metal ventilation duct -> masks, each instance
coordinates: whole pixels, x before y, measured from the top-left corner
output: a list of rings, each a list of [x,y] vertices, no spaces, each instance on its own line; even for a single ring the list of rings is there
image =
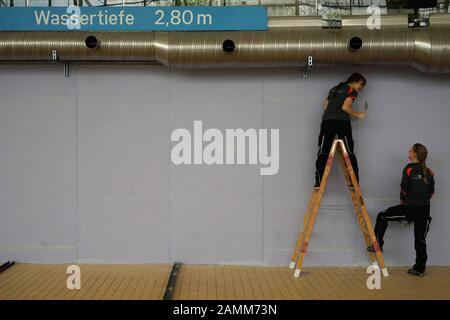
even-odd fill
[[[269,31],[143,32],[0,32],[0,61],[7,62],[48,62],[56,59],[62,62],[77,62],[81,61],[100,62],[156,62],[170,67],[191,68],[264,67],[303,67],[311,55],[316,66],[366,65],[377,66],[412,66],[424,72],[437,73],[450,73],[450,14],[431,15],[429,28],[412,29],[407,27],[407,16],[383,16],[380,30],[369,30],[366,25],[366,17],[355,17],[343,18],[341,29],[323,29],[321,19],[300,17],[296,18],[269,18]]]

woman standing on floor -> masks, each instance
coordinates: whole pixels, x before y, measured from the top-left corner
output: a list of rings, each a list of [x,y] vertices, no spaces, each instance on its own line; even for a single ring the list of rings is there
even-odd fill
[[[425,165],[428,154],[427,148],[423,144],[415,143],[409,151],[408,157],[411,162],[404,168],[401,183],[401,191],[400,196],[401,204],[387,209],[378,214],[375,229],[375,233],[381,250],[384,244],[383,238],[388,225],[388,221],[405,221],[409,223],[414,222],[414,231],[416,258],[415,265],[407,271],[410,274],[423,277],[424,275],[427,258],[426,245],[426,238],[431,220],[430,211],[430,201],[435,191],[434,187],[435,183],[433,171]],[[373,246],[368,246],[367,251],[374,252]]]

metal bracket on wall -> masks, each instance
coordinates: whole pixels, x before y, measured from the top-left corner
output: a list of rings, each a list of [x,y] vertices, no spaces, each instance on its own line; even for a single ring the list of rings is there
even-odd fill
[[[70,78],[70,70],[69,63],[64,63],[64,77],[68,78],[69,76]]]
[[[52,63],[56,63],[61,62],[59,58],[59,54],[58,54],[57,50],[52,50],[51,53],[51,61]],[[69,63],[67,62],[63,62],[64,64],[64,77],[66,78],[70,77],[70,70]]]
[[[307,62],[307,63],[303,70],[302,74],[303,78],[307,78],[310,72],[313,68],[313,57],[311,56],[309,56]]]

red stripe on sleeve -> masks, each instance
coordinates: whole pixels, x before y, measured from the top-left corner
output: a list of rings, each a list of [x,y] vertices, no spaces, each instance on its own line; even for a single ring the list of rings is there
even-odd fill
[[[406,172],[409,177],[410,175],[412,170],[411,166],[410,168],[407,168]]]

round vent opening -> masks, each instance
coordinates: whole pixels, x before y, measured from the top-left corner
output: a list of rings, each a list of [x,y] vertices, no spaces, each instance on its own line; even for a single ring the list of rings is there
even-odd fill
[[[349,45],[350,49],[354,50],[355,51],[359,50],[362,47],[363,43],[362,39],[359,37],[354,37],[350,39]]]
[[[235,45],[234,41],[228,39],[224,41],[222,47],[225,52],[229,53],[234,51],[235,49]]]
[[[91,36],[86,37],[85,42],[87,48],[91,49],[95,49],[97,48],[99,44],[98,39],[94,36],[91,35]]]

